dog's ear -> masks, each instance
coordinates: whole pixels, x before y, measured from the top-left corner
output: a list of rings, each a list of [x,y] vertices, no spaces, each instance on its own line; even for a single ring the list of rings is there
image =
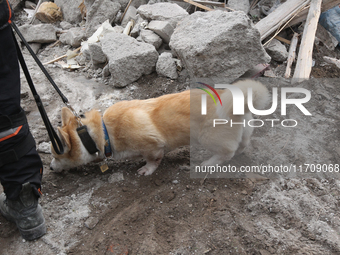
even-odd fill
[[[75,117],[71,110],[69,108],[65,107],[63,107],[61,113],[62,122],[62,126],[68,125],[67,124],[71,121],[69,120],[75,119]]]
[[[68,133],[62,130],[62,128],[58,127],[58,136],[59,136],[64,147],[64,149],[65,153],[71,149],[71,145]]]

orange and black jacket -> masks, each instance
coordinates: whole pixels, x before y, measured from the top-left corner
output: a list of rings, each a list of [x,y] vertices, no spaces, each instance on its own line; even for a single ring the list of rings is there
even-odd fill
[[[7,26],[7,25],[11,23],[11,21],[13,18],[14,14],[12,11],[8,0],[0,0],[0,29],[2,29]]]

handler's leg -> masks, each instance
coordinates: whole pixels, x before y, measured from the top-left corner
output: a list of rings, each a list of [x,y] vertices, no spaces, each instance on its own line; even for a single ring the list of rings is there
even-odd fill
[[[0,180],[5,192],[0,195],[0,211],[6,219],[15,222],[22,236],[29,241],[40,237],[46,233],[45,222],[40,205],[37,203],[40,196],[41,182],[43,168],[41,160],[36,150],[35,142],[29,130],[25,115],[20,105],[20,74],[15,45],[10,26],[0,30]]]

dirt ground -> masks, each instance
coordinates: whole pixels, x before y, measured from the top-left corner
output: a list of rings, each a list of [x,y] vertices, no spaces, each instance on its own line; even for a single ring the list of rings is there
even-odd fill
[[[49,153],[40,153],[44,163],[43,194],[41,201],[48,230],[46,235],[33,242],[24,241],[15,226],[0,216],[0,254],[14,255],[31,254],[183,254],[254,254],[258,255],[279,254],[340,254],[340,174],[319,173],[310,176],[299,174],[293,176],[273,178],[257,178],[247,175],[234,179],[195,179],[190,177],[190,148],[179,148],[165,156],[158,170],[151,176],[139,176],[136,171],[144,162],[129,160],[119,162],[109,161],[109,171],[102,173],[96,163],[58,174],[48,168],[52,157]],[[340,135],[339,131],[340,117],[340,103],[339,70],[330,65],[324,66],[319,57],[313,70],[313,76],[317,78],[331,77],[335,79],[315,79],[296,85],[311,90],[312,98],[306,106],[312,113],[313,117],[303,116],[298,109],[290,108],[288,117],[300,120],[297,128],[287,130],[281,127],[256,129],[250,145],[243,154],[232,159],[231,164],[238,166],[245,164],[302,164],[306,163],[340,164]],[[94,108],[104,111],[110,105],[120,100],[141,99],[184,90],[189,86],[187,78],[183,73],[177,82],[151,74],[122,89],[110,88],[101,78],[100,71],[69,72],[49,64],[48,69],[75,109],[85,111]],[[64,104],[25,51],[30,71],[54,128],[60,125],[60,111]],[[49,140],[41,119],[25,80],[22,78],[22,105],[27,113],[32,132],[40,150]],[[68,47],[58,46],[40,51],[39,57],[43,62],[64,54]],[[268,86],[291,87],[289,81],[281,79],[260,79]],[[278,112],[270,117],[282,119]],[[339,48],[335,51],[339,59]]]

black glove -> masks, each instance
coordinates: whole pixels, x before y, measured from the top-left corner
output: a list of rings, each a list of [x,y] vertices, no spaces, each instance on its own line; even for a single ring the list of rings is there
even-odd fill
[[[0,0],[0,29],[2,29],[8,25],[14,17],[14,13],[12,10],[8,0]]]

